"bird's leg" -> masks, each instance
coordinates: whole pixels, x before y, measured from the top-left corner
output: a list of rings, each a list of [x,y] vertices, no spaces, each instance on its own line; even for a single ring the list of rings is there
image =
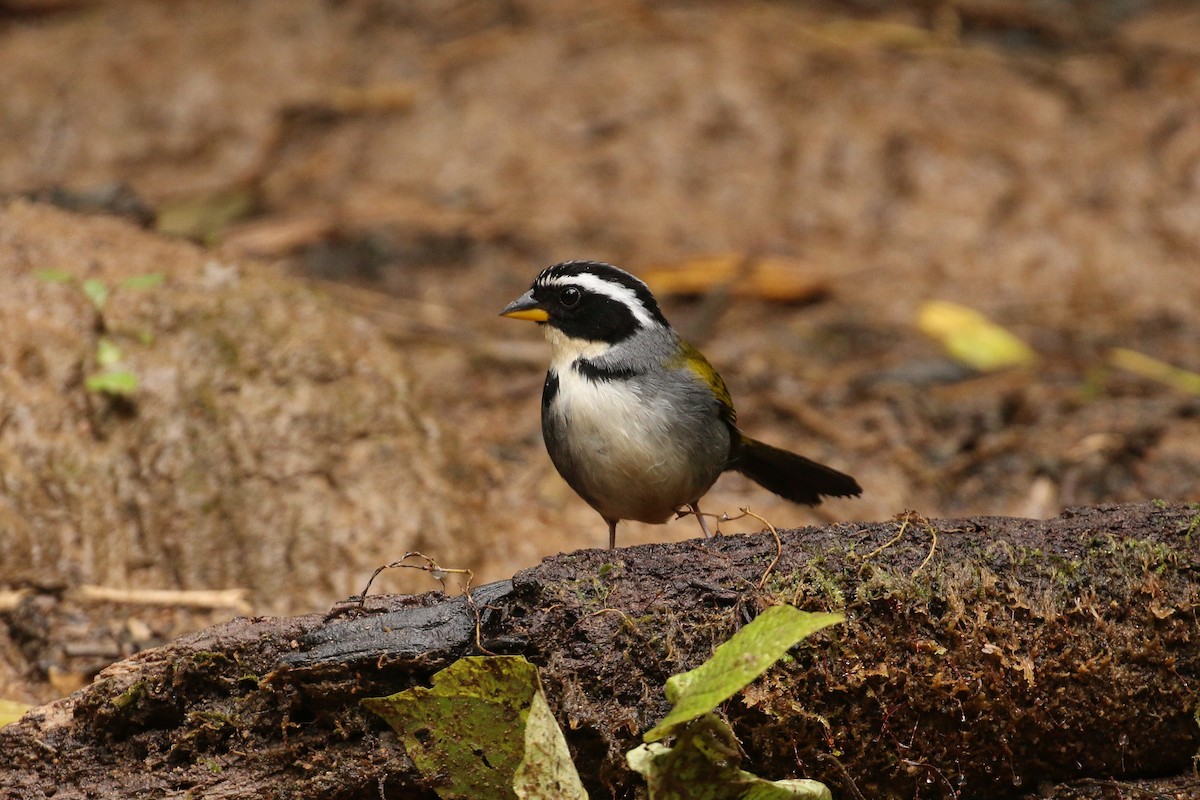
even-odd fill
[[[609,527],[609,544],[608,549],[611,550],[615,549],[616,545],[616,528],[619,520],[611,520],[605,519]]]
[[[694,503],[690,503],[688,507],[696,516],[698,520],[706,539],[712,538],[714,534],[710,530],[704,516],[699,508],[698,502]]]

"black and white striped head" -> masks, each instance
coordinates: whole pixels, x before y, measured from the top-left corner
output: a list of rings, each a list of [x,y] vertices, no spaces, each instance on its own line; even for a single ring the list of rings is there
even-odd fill
[[[501,312],[502,316],[533,321],[556,328],[567,338],[612,344],[622,341],[642,330],[653,328],[670,328],[646,284],[634,276],[610,264],[587,261],[570,261],[551,266],[538,275],[529,291],[510,304]]]

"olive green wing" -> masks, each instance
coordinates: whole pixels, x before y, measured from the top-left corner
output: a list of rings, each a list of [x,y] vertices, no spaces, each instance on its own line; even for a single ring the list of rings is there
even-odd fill
[[[736,413],[731,396],[721,376],[698,349],[681,339],[678,353],[667,367],[687,369],[692,372],[712,390],[719,404],[719,415],[732,428],[736,428]]]

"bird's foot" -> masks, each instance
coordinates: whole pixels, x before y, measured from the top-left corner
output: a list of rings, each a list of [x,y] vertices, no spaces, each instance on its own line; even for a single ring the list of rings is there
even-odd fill
[[[695,515],[700,525],[706,539],[710,539],[717,535],[722,535],[719,526],[719,517],[716,515],[707,515],[702,512],[697,503],[690,503],[686,511],[682,508],[677,511],[678,518],[691,514]],[[711,530],[705,516],[712,516],[718,520],[718,526],[715,533]]]

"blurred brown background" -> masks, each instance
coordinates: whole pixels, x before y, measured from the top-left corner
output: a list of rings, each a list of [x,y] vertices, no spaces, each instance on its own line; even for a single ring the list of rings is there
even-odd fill
[[[1165,381],[1121,367],[1115,347],[1200,372],[1200,11],[1191,3],[1037,1],[586,3],[569,0],[302,0],[118,2],[0,1],[0,258],[9,288],[0,306],[0,465],[0,566],[9,686],[81,670],[233,609],[139,621],[120,605],[89,661],[72,661],[52,614],[91,614],[76,588],[246,589],[244,611],[308,612],[359,590],[373,567],[414,549],[491,581],[559,551],[605,545],[605,525],[555,474],[539,440],[538,401],[548,350],[533,327],[495,318],[544,265],[572,258],[608,260],[651,279],[669,316],[724,374],[747,432],[855,474],[865,496],[810,510],[787,505],[735,475],[722,478],[704,505],[713,512],[750,507],[779,526],[889,517],[910,508],[928,516],[991,514],[1052,516],[1068,505],[1147,499],[1195,499],[1200,463],[1200,401],[1178,374]],[[928,300],[949,300],[978,310],[1034,347],[1036,364],[982,374],[966,370],[914,324]],[[98,326],[76,287],[89,276],[110,283],[155,272],[168,279],[154,290],[116,292],[102,319],[142,383],[130,402],[84,389]],[[624,523],[620,543],[696,537],[694,520],[661,527]],[[387,575],[382,591],[437,588],[426,574]],[[86,218],[28,204],[28,196],[83,211]],[[46,268],[71,274],[67,285],[37,277]],[[715,259],[733,271],[730,280],[703,271]],[[723,526],[730,533],[762,527],[746,519]]]

